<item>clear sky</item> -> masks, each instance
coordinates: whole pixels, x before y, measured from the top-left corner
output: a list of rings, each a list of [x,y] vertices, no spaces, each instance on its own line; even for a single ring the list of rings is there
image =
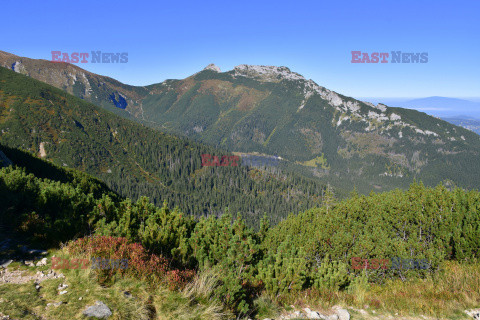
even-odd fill
[[[301,1],[297,0],[285,1],[102,1],[1,0],[3,15],[0,20],[0,50],[24,56],[51,60],[51,51],[74,52],[128,52],[128,64],[77,64],[90,71],[112,77],[129,84],[142,85],[157,83],[170,78],[183,78],[203,69],[208,63],[216,63],[224,72],[240,64],[254,64],[286,66],[323,86],[349,96],[362,97],[424,97],[429,96],[480,97],[480,1],[424,1],[420,0],[384,1]],[[420,64],[383,64],[351,63],[351,50],[371,53],[398,51],[415,53],[428,52],[428,63]]]

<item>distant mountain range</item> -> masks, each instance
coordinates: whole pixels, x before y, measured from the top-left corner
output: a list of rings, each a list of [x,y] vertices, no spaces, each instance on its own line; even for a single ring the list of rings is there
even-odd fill
[[[480,118],[480,103],[463,99],[443,97],[428,97],[426,98],[416,99],[398,103],[393,106],[408,108],[412,108],[442,117],[451,117],[465,114],[471,117],[476,117]]]
[[[285,169],[321,179],[341,188],[350,189],[355,185],[361,192],[378,191],[407,186],[415,178],[432,185],[447,179],[466,187],[477,187],[480,180],[480,165],[478,161],[480,150],[480,137],[468,130],[418,111],[365,102],[341,95],[325,88],[285,67],[241,65],[225,73],[213,64],[183,80],[170,80],[143,87],[128,86],[110,78],[91,73],[73,65],[19,57],[0,51],[0,65],[48,83],[127,118],[166,132],[184,136],[233,152],[276,155],[285,160]]]
[[[474,119],[467,116],[466,116],[458,115],[460,116],[449,118],[442,118],[442,119],[458,126],[460,126],[472,131],[480,135],[480,120]]]
[[[436,97],[431,97],[415,99],[395,98],[361,98],[362,100],[371,102],[388,104],[389,106],[400,107],[418,110],[434,116],[439,117],[451,123],[466,128],[480,135],[480,98],[471,98],[471,100],[454,98],[442,97],[434,96]]]
[[[402,98],[392,98],[370,97],[359,98],[360,100],[367,101],[374,103],[382,103],[390,106],[414,109],[424,112],[428,114],[440,117],[457,117],[460,115],[468,115],[466,116],[480,119],[480,98],[471,98],[471,100],[445,97],[434,96],[432,97],[418,98],[414,99]]]

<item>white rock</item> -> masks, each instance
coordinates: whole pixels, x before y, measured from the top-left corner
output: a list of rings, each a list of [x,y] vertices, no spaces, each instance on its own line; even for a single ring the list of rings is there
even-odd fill
[[[43,266],[47,265],[47,258],[45,258],[41,259],[38,263],[37,261],[36,266]]]
[[[394,113],[393,112],[390,116],[390,120],[393,121],[402,119],[401,118],[401,116]]]
[[[304,311],[308,319],[324,319],[318,312],[310,310],[309,308],[304,308]]]
[[[297,73],[293,72],[288,68],[283,66],[281,67],[272,66],[256,65],[247,65],[239,65],[234,68],[234,76],[242,76],[252,78],[263,81],[274,82],[278,82],[284,80],[306,80],[304,77]]]
[[[205,66],[204,70],[212,70],[216,72],[221,72],[220,68],[214,64],[212,64],[214,63],[210,64],[206,67]]]
[[[390,119],[385,115],[383,114],[378,114],[378,113],[371,111],[369,111],[368,116],[368,118],[372,119],[376,119],[380,121],[386,121]]]
[[[41,158],[43,158],[47,156],[47,154],[45,148],[45,142],[41,142],[39,146],[39,154]]]
[[[474,319],[480,319],[480,308],[478,309],[465,310],[465,314],[466,313],[471,317]]]
[[[33,267],[35,266],[33,262],[34,261],[24,261],[24,264],[28,266]]]
[[[60,302],[51,303],[47,303],[47,307],[52,306],[58,307],[59,306],[64,303],[60,301]]]
[[[14,261],[10,259],[8,260],[1,263],[3,264],[0,264],[0,268],[7,268],[8,266],[9,265]]]
[[[102,319],[105,319],[111,316],[112,314],[111,310],[102,302],[100,301],[96,301],[96,304],[88,307],[87,308],[87,309],[82,313],[88,317],[94,317]]]
[[[383,112],[385,112],[387,109],[386,105],[379,103],[378,103],[376,107],[378,109],[382,111]]]
[[[64,284],[59,285],[58,290],[62,290],[67,288],[69,286],[67,285],[63,283]]]
[[[19,73],[26,70],[25,69],[25,68],[20,61],[16,61],[12,66],[12,68],[15,72]]]
[[[305,315],[301,312],[299,311],[295,311],[293,314],[295,317],[300,318],[304,317]]]
[[[336,312],[339,318],[339,320],[350,320],[350,315],[348,311],[344,309],[337,309]]]

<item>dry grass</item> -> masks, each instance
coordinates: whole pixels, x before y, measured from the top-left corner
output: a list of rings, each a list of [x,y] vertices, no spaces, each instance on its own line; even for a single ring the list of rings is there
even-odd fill
[[[162,288],[158,289],[153,300],[153,303],[157,310],[160,310],[162,314],[158,319],[172,319],[191,320],[195,319],[202,320],[213,320],[230,319],[234,316],[224,309],[222,305],[213,298],[213,291],[219,284],[218,276],[215,271],[211,270],[196,275],[193,281],[186,286],[181,292],[172,292]]]
[[[295,295],[279,297],[279,301],[284,305],[292,304],[299,307],[310,306],[319,310],[327,310],[336,305],[347,306],[356,309],[363,309],[371,313],[389,315],[395,315],[395,318],[413,317],[422,315],[439,319],[469,319],[463,311],[480,307],[480,264],[461,264],[457,262],[443,262],[440,272],[425,279],[413,279],[408,281],[394,280],[389,280],[382,284],[371,284],[359,283],[346,291],[316,290],[309,290]]]

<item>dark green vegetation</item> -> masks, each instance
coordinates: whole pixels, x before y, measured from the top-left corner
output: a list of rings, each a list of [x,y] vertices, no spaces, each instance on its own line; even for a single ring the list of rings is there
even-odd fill
[[[21,235],[25,241],[44,246],[57,246],[60,241],[64,241],[90,233],[94,231],[90,214],[98,201],[107,196],[117,201],[122,198],[113,192],[102,182],[82,172],[69,169],[63,169],[47,162],[33,157],[23,151],[1,146],[0,148],[17,167],[10,166],[1,168],[0,191],[0,225],[6,230],[13,230]]]
[[[161,133],[149,128],[122,118],[46,84],[0,67],[0,143],[11,148],[18,148],[40,156],[60,166],[72,167],[89,173],[103,181],[116,192],[135,200],[142,196],[149,196],[155,205],[161,205],[165,200],[171,205],[178,206],[183,212],[197,216],[212,214],[219,215],[228,208],[233,213],[241,212],[250,225],[256,225],[265,212],[273,222],[277,222],[292,212],[297,213],[320,203],[323,188],[319,182],[273,169],[267,171],[240,167],[201,167],[201,154],[226,155],[227,152]]]
[[[408,279],[428,277],[438,272],[440,264],[445,261],[457,261],[466,265],[477,260],[480,252],[480,195],[479,191],[448,190],[444,187],[428,188],[415,183],[406,191],[395,190],[385,193],[362,196],[355,194],[343,201],[336,201],[328,192],[322,207],[291,216],[274,227],[269,227],[268,220],[263,220],[258,231],[249,228],[241,218],[234,219],[230,215],[196,219],[177,210],[170,210],[166,205],[161,208],[156,207],[145,197],[136,202],[118,197],[97,180],[79,172],[62,169],[39,161],[35,168],[7,167],[0,169],[0,223],[31,239],[53,244],[67,239],[90,234],[95,230],[96,235],[124,237],[133,242],[141,243],[151,253],[171,259],[170,266],[180,269],[194,269],[199,273],[216,270],[220,281],[214,288],[214,297],[239,314],[245,314],[254,309],[254,301],[261,293],[266,293],[281,301],[286,296],[306,290],[335,290],[339,292],[354,290],[368,281],[372,283],[383,283],[388,279]],[[387,259],[393,257],[426,259],[431,267],[427,270],[353,270],[349,262],[352,257]],[[15,161],[22,156],[6,149],[6,153]],[[44,176],[39,177],[29,171]]]
[[[186,136],[201,142],[233,152],[254,152],[282,156],[284,170],[329,183],[338,189],[351,191],[354,185],[360,193],[389,190],[396,187],[407,188],[416,178],[433,187],[444,180],[451,180],[457,185],[467,188],[477,188],[480,180],[480,137],[467,130],[420,112],[365,103],[333,92],[283,67],[239,66],[233,70],[221,73],[211,70],[204,70],[182,80],[170,80],[144,87],[129,86],[110,78],[90,73],[73,65],[24,58],[0,51],[0,64],[10,68],[14,64],[18,72],[48,83],[129,119],[133,119],[158,130]],[[126,101],[126,110],[116,107],[119,101]]]

